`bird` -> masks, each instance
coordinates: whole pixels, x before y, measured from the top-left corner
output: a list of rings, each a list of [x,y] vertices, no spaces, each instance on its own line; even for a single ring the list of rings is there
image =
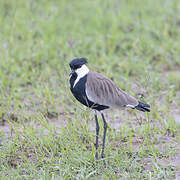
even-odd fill
[[[96,150],[95,158],[98,159],[98,153],[99,143],[98,145],[99,137],[99,133],[100,129],[97,114],[97,112],[100,112],[104,125],[103,140],[102,147],[101,156],[102,160],[105,156],[104,155],[105,143],[107,128],[108,126],[103,113],[104,110],[112,108],[130,108],[145,112],[150,112],[150,105],[144,103],[139,101],[134,97],[128,94],[124,91],[119,88],[112,80],[101,74],[96,72],[91,71],[86,65],[87,63],[87,59],[85,58],[76,58],[72,60],[71,60],[69,64],[71,71],[69,75],[70,77],[70,89],[75,98],[82,104],[89,108],[93,109],[96,125],[96,142],[95,146]]]

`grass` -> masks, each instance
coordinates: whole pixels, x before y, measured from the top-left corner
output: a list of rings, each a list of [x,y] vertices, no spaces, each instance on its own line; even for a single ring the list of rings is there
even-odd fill
[[[140,1],[136,0],[88,1],[43,0],[35,1],[19,1],[1,0],[0,5],[0,130],[0,179],[140,179],[178,179],[180,175],[178,164],[180,157],[180,72],[180,32],[180,17],[180,5],[178,0]],[[69,72],[68,62],[75,57],[88,57],[88,66],[93,70],[104,74],[112,79],[124,90],[151,105],[151,113],[145,114],[131,110],[126,111],[114,110],[106,113],[109,125],[105,152],[107,165],[106,169],[101,159],[97,165],[94,158],[95,152],[95,123],[92,113],[75,100],[69,90],[68,76]],[[101,139],[103,125],[100,119],[101,127]]]

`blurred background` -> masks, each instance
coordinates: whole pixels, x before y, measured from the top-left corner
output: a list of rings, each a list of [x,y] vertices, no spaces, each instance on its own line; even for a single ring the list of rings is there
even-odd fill
[[[180,4],[178,0],[149,0],[145,1],[139,0],[114,0],[108,1],[98,0],[94,1],[66,0],[13,1],[9,0],[5,1],[1,0],[0,5],[0,139],[0,179],[8,176],[30,178],[50,178],[55,177],[62,178],[108,178],[141,179],[151,177],[158,179],[167,179],[178,178],[180,174],[177,167],[180,161],[179,145],[180,137],[180,18]],[[77,102],[69,91],[69,62],[75,57],[86,57],[88,61],[88,66],[91,70],[99,72],[109,77],[122,89],[151,105],[151,111],[148,115],[133,111],[109,111],[106,115],[109,119],[109,131],[107,156],[111,157],[108,164],[109,169],[102,170],[101,163],[94,171],[94,137],[95,123],[91,112]],[[138,150],[140,154],[133,156]],[[71,154],[69,159],[67,154]]]

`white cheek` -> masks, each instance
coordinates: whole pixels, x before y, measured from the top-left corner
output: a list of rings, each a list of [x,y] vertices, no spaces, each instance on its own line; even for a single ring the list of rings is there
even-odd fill
[[[85,65],[83,65],[83,66],[75,71],[77,73],[77,77],[74,83],[73,87],[75,87],[75,86],[79,80],[83,77],[88,74],[89,70],[87,66]]]
[[[76,70],[77,75],[82,77],[88,73],[89,71],[89,70],[86,65],[83,65],[82,67]]]

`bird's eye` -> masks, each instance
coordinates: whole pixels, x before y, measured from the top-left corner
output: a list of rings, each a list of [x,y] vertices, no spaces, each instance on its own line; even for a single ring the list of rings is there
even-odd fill
[[[74,68],[76,69],[81,68],[82,65],[75,65]]]

